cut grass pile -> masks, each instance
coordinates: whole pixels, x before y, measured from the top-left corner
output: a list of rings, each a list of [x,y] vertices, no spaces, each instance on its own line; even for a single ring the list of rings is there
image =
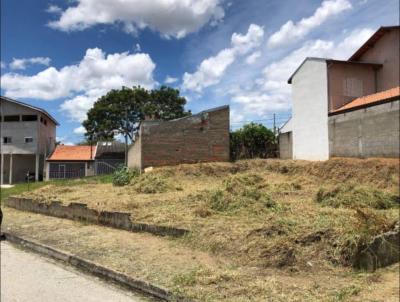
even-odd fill
[[[353,184],[346,184],[342,185],[337,185],[330,189],[322,188],[319,189],[316,196],[316,201],[321,204],[337,208],[339,207],[358,208],[370,207],[376,209],[388,209],[398,207],[400,204],[400,199],[398,195],[392,194],[373,188],[355,185]]]
[[[312,162],[273,160],[250,160],[233,163],[212,163],[159,168],[132,179],[128,186],[116,187],[109,184],[92,183],[65,188],[58,187],[52,184],[21,195],[44,201],[57,200],[67,204],[74,201],[87,203],[90,208],[130,211],[134,221],[187,228],[191,230],[189,236],[173,241],[177,244],[197,251],[201,251],[226,260],[235,268],[224,273],[201,269],[190,274],[179,276],[175,279],[176,290],[203,301],[208,301],[203,297],[211,296],[210,301],[220,301],[213,296],[212,291],[244,281],[248,270],[257,270],[259,274],[267,270],[272,270],[276,273],[288,272],[306,275],[346,268],[352,264],[358,245],[371,241],[372,237],[390,229],[399,218],[399,168],[397,160],[381,159],[333,159],[326,162]],[[340,299],[345,296],[357,295],[356,291],[348,289],[334,294]],[[254,293],[255,297],[260,287],[271,285],[258,284]]]

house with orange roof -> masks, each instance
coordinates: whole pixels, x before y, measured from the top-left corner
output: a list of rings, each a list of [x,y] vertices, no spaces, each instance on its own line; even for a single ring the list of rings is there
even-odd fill
[[[116,168],[125,163],[125,144],[117,141],[113,141],[111,142],[97,142],[97,144],[92,146],[86,145],[68,146],[70,145],[57,145],[46,161],[47,169],[46,180],[55,179],[62,179],[77,178],[96,175],[107,174],[114,172]]]
[[[322,58],[306,58],[294,72],[287,82],[292,85],[292,118],[281,127],[279,137],[280,158],[286,158],[312,160],[326,160],[332,157],[399,157],[399,123],[400,77],[399,73],[400,26],[380,27],[349,59],[345,61]]]
[[[49,172],[46,176],[46,180],[54,179],[77,178],[94,175],[94,163],[96,151],[96,146],[92,146],[80,145],[76,146],[62,145],[57,145],[54,151],[47,159],[47,169]]]

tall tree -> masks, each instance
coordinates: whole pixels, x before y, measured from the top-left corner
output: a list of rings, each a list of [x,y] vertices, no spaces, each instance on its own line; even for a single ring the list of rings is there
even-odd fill
[[[164,120],[170,120],[191,114],[185,111],[184,107],[187,100],[179,95],[179,90],[168,87],[162,86],[160,88],[149,91],[141,87],[135,87],[131,88],[123,87],[122,89],[112,90],[97,100],[92,108],[88,112],[87,119],[82,123],[86,130],[86,138],[91,141],[106,140],[110,140],[119,135],[124,136],[126,140],[134,141],[134,136],[138,129],[140,122],[147,116],[155,119]]]

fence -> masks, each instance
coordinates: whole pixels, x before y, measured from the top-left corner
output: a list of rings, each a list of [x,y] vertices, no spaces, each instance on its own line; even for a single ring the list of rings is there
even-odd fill
[[[56,171],[50,171],[49,174],[50,179],[68,179],[84,177],[85,175],[85,171],[84,169],[80,169],[78,170],[74,170]]]
[[[122,160],[109,160],[105,161],[96,161],[95,164],[95,175],[99,175],[110,174],[114,173],[116,169],[120,166],[124,164],[124,161]]]

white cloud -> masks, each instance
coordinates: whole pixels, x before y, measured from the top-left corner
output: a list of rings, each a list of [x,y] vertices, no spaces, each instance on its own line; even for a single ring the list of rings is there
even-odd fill
[[[66,137],[56,137],[56,141],[61,143],[61,144],[70,146],[74,145],[74,143],[69,141],[68,140]]]
[[[178,78],[169,76],[168,74],[164,81],[165,84],[172,84],[177,82],[178,80]]]
[[[61,110],[65,112],[72,120],[80,122],[86,118],[86,112],[98,98],[109,90],[126,86],[140,85],[146,88],[152,88],[155,83],[153,76],[155,65],[149,55],[144,53],[139,53],[131,54],[127,52],[106,55],[102,50],[98,48],[88,49],[84,57],[78,64],[66,66],[58,70],[52,66],[32,76],[28,76],[15,73],[7,73],[2,76],[2,88],[7,96],[18,98],[33,98],[45,100],[52,100],[62,98],[70,98],[61,105]]]
[[[271,63],[264,68],[262,77],[253,81],[255,85],[240,89],[240,88],[229,91],[233,102],[240,106],[242,114],[251,114],[259,116],[274,112],[289,110],[291,105],[291,87],[287,82],[288,79],[306,57],[322,57],[346,60],[371,36],[373,32],[370,28],[353,30],[349,35],[339,42],[320,40],[309,41],[303,44],[303,46],[294,51],[282,59]]]
[[[256,51],[254,52],[248,56],[246,57],[245,62],[250,65],[254,64],[261,56],[261,52],[260,51]]]
[[[76,128],[72,131],[76,134],[77,134],[81,135],[86,133],[86,131],[85,127],[81,126]]]
[[[139,43],[136,43],[134,47],[134,51],[137,52],[141,52],[141,47]]]
[[[219,82],[225,73],[226,69],[233,63],[238,56],[246,54],[260,45],[264,36],[264,32],[263,28],[252,23],[249,27],[248,31],[245,35],[234,33],[231,38],[231,48],[226,48],[220,51],[216,56],[210,57],[202,61],[196,72],[191,74],[185,72],[183,78],[183,89],[195,91],[200,93],[204,88],[219,83]]]
[[[49,5],[49,6],[46,10],[46,12],[55,14],[59,14],[63,11],[62,10],[59,6],[55,5]]]
[[[13,59],[9,66],[10,66],[11,69],[16,70],[24,70],[29,65],[37,64],[47,66],[49,66],[51,62],[51,59],[47,57],[34,57],[32,58],[25,58],[19,59],[13,58]]]
[[[207,24],[214,24],[219,21],[224,17],[224,11],[221,5],[221,0],[112,0],[77,0],[77,5],[70,7],[63,12],[58,20],[49,23],[50,27],[64,31],[71,31],[82,30],[100,24],[109,24],[122,23],[125,31],[134,32],[148,27],[153,30],[160,32],[162,36],[167,37],[183,38],[188,34],[197,31]]]
[[[299,22],[295,23],[291,20],[287,21],[280,29],[280,30],[271,35],[268,41],[268,47],[275,47],[291,43],[300,39],[307,35],[311,30],[319,26],[331,17],[339,14],[344,11],[351,9],[352,7],[351,3],[347,0],[325,0],[316,10],[313,15],[307,18],[302,18]]]

